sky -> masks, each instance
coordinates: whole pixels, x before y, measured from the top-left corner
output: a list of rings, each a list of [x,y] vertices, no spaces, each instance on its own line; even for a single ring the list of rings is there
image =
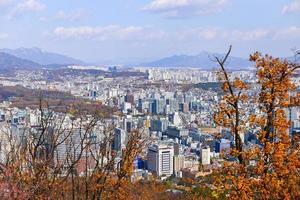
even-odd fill
[[[300,0],[0,0],[0,48],[38,47],[47,51],[60,53],[90,62],[110,61],[119,62],[140,62],[179,54],[196,55],[203,51],[221,53],[226,51],[229,45],[233,45],[232,55],[247,58],[251,52],[259,51],[280,57],[291,56],[294,48],[300,49]]]

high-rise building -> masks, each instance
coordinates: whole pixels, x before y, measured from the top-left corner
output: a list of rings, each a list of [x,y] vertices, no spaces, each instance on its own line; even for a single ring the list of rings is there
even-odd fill
[[[127,113],[130,109],[131,111],[132,107],[131,103],[125,102],[123,102],[122,107],[122,111],[125,113]]]
[[[174,126],[168,126],[166,133],[166,135],[172,138],[177,138],[179,139],[188,137],[189,131],[188,129],[178,128]]]
[[[154,119],[152,120],[151,121],[151,125],[150,130],[153,131],[158,131],[163,132],[167,129],[168,125],[168,121],[165,119]]]
[[[201,150],[201,159],[202,165],[209,165],[210,163],[210,149],[208,146],[202,149]]]
[[[132,103],[130,104],[134,105],[134,96],[131,94],[126,94],[125,98],[125,102]]]
[[[182,112],[186,113],[189,112],[189,104],[185,103],[179,103],[179,111]]]
[[[116,128],[115,130],[113,144],[113,149],[117,151],[119,151],[124,147],[126,143],[126,139],[127,139],[126,137],[127,135],[125,131],[119,128]]]
[[[173,164],[174,150],[173,145],[169,144],[162,143],[158,144],[155,144],[149,147],[148,150],[147,158],[148,170],[154,172],[159,176],[165,175],[166,176],[171,176],[173,173]]]
[[[184,163],[185,159],[184,155],[178,155],[174,156],[174,172],[175,174],[184,168]]]
[[[220,153],[218,152],[222,152],[222,151],[230,148],[230,140],[224,139],[220,139],[222,140],[218,140],[217,139],[215,148],[216,152]]]
[[[185,94],[184,97],[184,101],[187,105],[188,104],[191,102],[192,102],[193,98],[193,96],[188,94]]]
[[[154,99],[152,103],[152,113],[157,114],[163,114],[165,110],[164,107],[165,109],[165,100],[163,99]]]
[[[170,122],[175,126],[179,126],[181,122],[181,119],[178,113],[179,112],[175,112],[175,113],[169,115],[168,117]]]
[[[172,98],[168,99],[167,99],[166,103],[167,103],[168,106],[169,104],[169,109],[171,113],[179,111],[178,110],[178,101],[176,99]]]

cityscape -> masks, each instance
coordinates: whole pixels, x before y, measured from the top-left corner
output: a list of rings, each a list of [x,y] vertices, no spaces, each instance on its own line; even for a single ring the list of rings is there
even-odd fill
[[[265,16],[266,23],[273,24],[272,16],[277,18],[282,27],[293,24],[284,30],[257,30],[246,32],[221,28],[213,28],[197,30],[191,28],[194,23],[215,23],[216,15],[224,15],[224,20],[230,20],[230,10],[247,10],[248,2],[243,4],[228,0],[176,0],[128,1],[103,4],[103,15],[115,5],[118,17],[108,14],[105,20],[97,15],[93,6],[77,2],[70,6],[64,4],[37,0],[0,1],[0,10],[7,14],[0,14],[0,20],[5,23],[0,32],[0,67],[0,199],[245,199],[300,199],[300,26],[299,22],[300,1],[292,0],[269,7],[271,17],[258,12],[258,18]],[[129,21],[154,24],[164,27],[164,31],[154,30],[154,25],[124,27]],[[119,20],[120,25],[98,26],[93,27],[81,24],[94,24],[98,19],[100,23]],[[37,36],[37,31],[29,31],[52,28],[54,23],[61,24],[52,32],[43,32],[44,36]],[[59,10],[54,17],[49,17],[52,9]],[[15,28],[29,25],[28,21],[33,22],[32,28]],[[18,42],[16,36],[18,31],[24,33]],[[242,13],[233,15],[248,19]],[[186,27],[174,32],[173,27]],[[69,13],[60,9],[72,8]],[[245,23],[236,19],[231,19],[236,23]],[[200,17],[204,18],[209,22],[201,22]],[[265,22],[255,22],[262,27]],[[253,1],[255,8],[260,1]],[[231,27],[225,21],[223,27]],[[273,13],[281,6],[278,14]],[[253,22],[249,22],[249,27],[253,27]],[[195,39],[197,33],[201,40]],[[187,52],[182,55],[175,52]],[[157,17],[163,22],[156,22]],[[72,10],[74,6],[81,9]]]

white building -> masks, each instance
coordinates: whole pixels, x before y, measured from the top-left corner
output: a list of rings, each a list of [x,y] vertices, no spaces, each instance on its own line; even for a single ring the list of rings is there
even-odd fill
[[[123,102],[122,107],[122,109],[123,113],[127,113],[127,109],[128,110],[132,109],[132,107],[131,103],[125,102]]]
[[[178,112],[176,112],[174,113],[169,115],[169,121],[175,126],[179,126],[181,123],[181,119]]]
[[[300,128],[300,107],[294,107],[290,109],[289,118],[290,119],[292,123],[292,127],[295,128]]]
[[[184,162],[185,162],[185,158],[184,155],[177,155],[175,156],[174,157],[174,173],[176,174],[185,167]]]
[[[210,148],[208,147],[201,149],[201,157],[202,165],[209,165],[210,163]]]
[[[147,156],[148,170],[155,172],[156,172],[157,176],[163,176],[161,175],[170,176],[173,174],[173,165],[174,149],[173,145],[165,144],[166,143],[162,143],[158,144],[155,144],[149,147]]]

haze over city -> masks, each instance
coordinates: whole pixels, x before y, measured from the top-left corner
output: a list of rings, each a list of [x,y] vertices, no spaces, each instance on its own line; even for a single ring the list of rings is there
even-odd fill
[[[89,1],[71,0],[0,0],[0,20],[1,24],[0,35],[0,48],[9,48],[13,49],[21,47],[38,47],[44,50],[67,55],[92,63],[110,62],[121,63],[139,63],[179,54],[195,55],[203,51],[215,53],[223,53],[231,43],[234,47],[232,55],[247,58],[249,54],[257,50],[282,57],[292,56],[291,48],[299,47],[300,41],[300,4],[298,0],[281,0],[275,1],[269,0],[261,1],[257,0],[249,1],[227,0],[126,0],[101,1],[93,0]]]

